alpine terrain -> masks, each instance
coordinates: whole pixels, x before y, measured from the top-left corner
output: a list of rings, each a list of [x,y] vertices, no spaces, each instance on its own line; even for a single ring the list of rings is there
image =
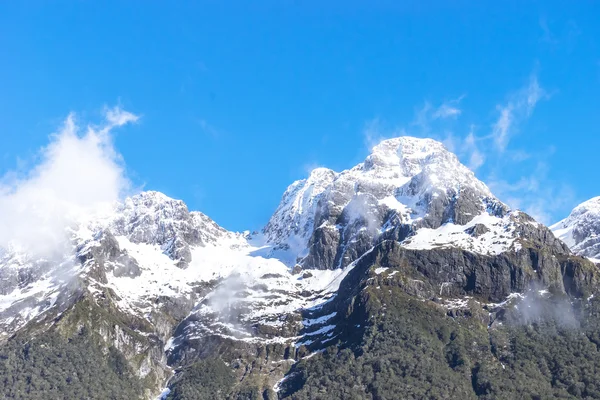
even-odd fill
[[[16,399],[466,399],[600,399],[600,274],[594,260],[600,257],[600,197],[582,204],[551,230],[528,215],[505,205],[438,141],[401,136],[380,142],[363,162],[341,173],[320,167],[287,188],[277,209],[261,232],[228,232],[201,212],[189,211],[184,203],[157,192],[143,192],[114,205],[108,212],[83,219],[67,229],[68,245],[51,257],[37,258],[15,246],[0,250],[0,372],[3,398]]]
[[[595,197],[577,206],[566,219],[562,220],[550,227],[554,231],[555,235],[570,247],[574,253],[592,259],[596,260],[600,259],[600,197]]]

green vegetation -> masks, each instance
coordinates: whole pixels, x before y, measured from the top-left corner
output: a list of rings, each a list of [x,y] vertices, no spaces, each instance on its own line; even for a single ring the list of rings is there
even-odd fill
[[[143,389],[121,353],[113,348],[109,348],[107,355],[85,328],[79,334],[67,339],[56,333],[48,332],[41,337],[28,340],[11,340],[0,349],[0,365],[1,397],[8,399],[137,399],[142,398]]]
[[[355,321],[372,319],[364,330],[359,342],[341,346],[331,346],[322,353],[301,361],[293,367],[283,385],[280,395],[284,398],[297,400],[310,399],[504,399],[600,399],[600,373],[599,328],[600,302],[594,301],[588,304],[578,317],[582,324],[566,323],[555,311],[539,310],[535,320],[522,322],[517,315],[507,318],[508,322],[488,330],[485,315],[474,307],[466,315],[449,317],[436,305],[413,298],[394,287],[382,286],[379,290],[369,286],[359,295],[348,318]],[[546,308],[551,310],[554,305],[548,304]]]
[[[363,293],[361,303],[353,311],[364,316],[370,314],[376,316],[364,331],[362,342],[354,348],[344,348],[340,350],[334,345],[323,353],[300,362],[292,370],[290,376],[283,384],[282,393],[286,398],[299,399],[412,399],[475,398],[470,381],[469,356],[475,352],[466,350],[466,343],[473,343],[474,337],[470,330],[455,323],[441,312],[416,299],[412,299],[396,288],[391,294],[386,290],[370,290]],[[481,346],[486,347],[488,343],[483,339]]]
[[[177,380],[171,384],[171,392],[166,400],[187,400],[206,399],[223,400],[227,399],[235,383],[235,378],[230,368],[222,361],[218,359],[208,359],[196,363],[188,367],[181,372]]]

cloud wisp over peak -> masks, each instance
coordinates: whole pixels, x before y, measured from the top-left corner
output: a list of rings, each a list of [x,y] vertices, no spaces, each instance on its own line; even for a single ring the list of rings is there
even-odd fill
[[[0,181],[0,247],[5,248],[15,247],[28,253],[51,258],[57,251],[63,251],[68,245],[68,228],[73,228],[77,222],[84,218],[103,212],[130,190],[131,186],[126,174],[122,158],[113,145],[112,129],[137,121],[139,117],[118,107],[105,109],[104,120],[99,126],[88,125],[84,130],[78,125],[75,113],[69,114],[58,131],[49,136],[49,144],[40,150],[37,163],[26,171],[11,172],[5,173]]]

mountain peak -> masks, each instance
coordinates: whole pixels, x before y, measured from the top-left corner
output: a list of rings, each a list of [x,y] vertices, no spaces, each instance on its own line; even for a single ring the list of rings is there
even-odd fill
[[[593,215],[600,217],[600,196],[596,196],[582,203],[574,208],[570,216],[571,217],[576,217],[580,215],[586,214]]]
[[[550,227],[554,234],[569,246],[573,252],[579,255],[596,259],[600,258],[600,195],[584,202],[574,208],[568,217],[558,222]]]
[[[368,156],[366,161],[368,164],[386,166],[409,165],[413,163],[421,164],[434,154],[450,153],[445,148],[442,143],[428,138],[419,138],[407,136],[403,136],[384,140],[372,148],[372,153]]]
[[[494,218],[502,218],[509,209],[493,196],[489,189],[440,142],[432,139],[403,136],[384,140],[375,146],[363,162],[350,169],[337,173],[325,168],[318,168],[312,171],[307,179],[297,181],[288,187],[279,206],[264,230],[267,241],[276,249],[288,250],[291,263],[299,262],[303,265],[336,268],[345,266],[381,237],[395,235],[394,240],[402,241],[422,228],[436,229],[447,223],[458,224],[457,230],[462,231],[477,216],[492,214]],[[509,221],[494,221],[503,226]],[[477,248],[488,251],[483,244]],[[391,234],[392,226],[397,231]],[[509,243],[500,249],[509,248]]]
[[[418,180],[422,190],[432,191],[438,189],[443,190],[452,189],[457,193],[461,191],[461,187],[468,187],[487,197],[493,197],[486,185],[475,177],[474,173],[461,163],[456,155],[446,149],[442,143],[433,139],[404,136],[385,140],[376,145],[363,164],[356,167],[363,170],[375,178],[382,178],[395,179],[395,184],[399,186],[406,184],[414,184],[411,180]]]

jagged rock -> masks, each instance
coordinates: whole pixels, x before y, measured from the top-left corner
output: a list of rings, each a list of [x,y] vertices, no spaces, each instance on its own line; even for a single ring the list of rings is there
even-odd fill
[[[475,225],[465,230],[466,233],[472,236],[477,237],[488,232],[489,232],[489,228],[482,224],[475,224]]]
[[[133,258],[126,254],[122,254],[115,258],[116,265],[113,270],[114,276],[119,277],[128,276],[126,277],[134,278],[140,276],[142,272],[140,268],[137,260]]]
[[[330,226],[324,226],[316,229],[312,235],[308,244],[308,255],[302,260],[302,264],[307,268],[311,268],[326,269],[333,266],[339,246],[340,236],[340,232],[336,229]]]
[[[342,290],[354,290],[357,286],[357,281],[366,274],[371,266],[375,265],[397,271],[402,279],[419,283],[418,290],[410,290],[411,294],[420,293],[421,298],[432,298],[436,296],[445,296],[452,297],[473,295],[491,302],[500,302],[513,293],[521,293],[536,285],[547,288],[576,297],[581,297],[591,292],[598,283],[598,272],[594,264],[580,257],[571,256],[567,253],[557,256],[550,251],[533,248],[525,248],[517,252],[507,252],[492,256],[481,255],[456,248],[425,250],[410,250],[403,247],[399,242],[386,241],[377,245],[374,250],[362,257],[347,278],[350,282],[342,284],[339,296],[343,298],[351,297]]]

